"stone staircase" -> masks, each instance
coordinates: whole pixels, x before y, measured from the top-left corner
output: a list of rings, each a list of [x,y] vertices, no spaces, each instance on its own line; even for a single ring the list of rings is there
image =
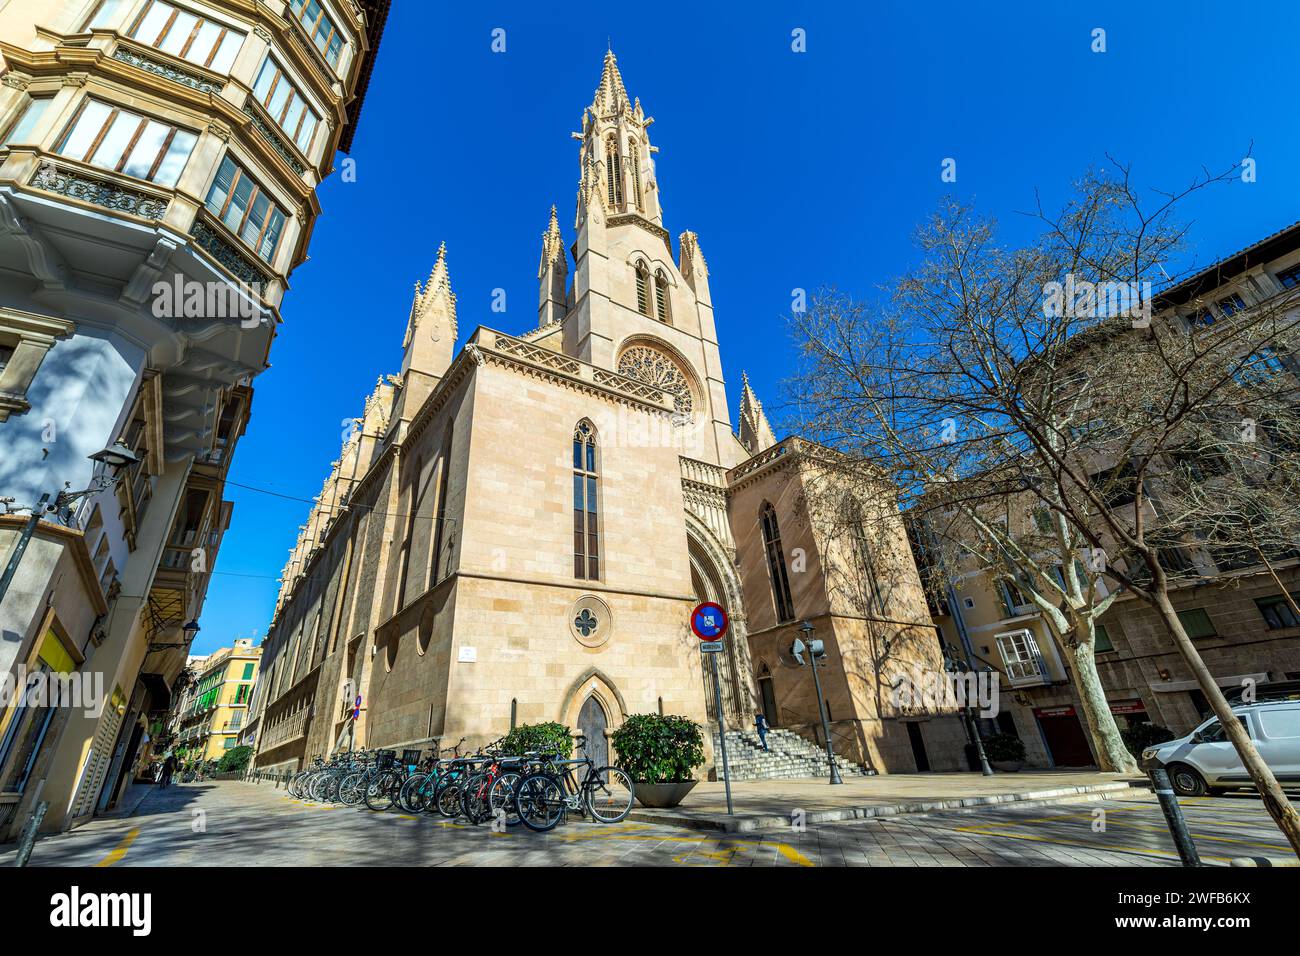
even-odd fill
[[[732,781],[775,779],[824,778],[829,776],[829,768],[825,750],[793,731],[782,729],[772,729],[767,734],[768,752],[763,751],[758,734],[753,731],[728,731],[726,735],[728,769]],[[837,753],[836,762],[842,778],[871,775],[867,769],[842,759]],[[721,780],[721,755],[718,732],[713,730],[715,770],[710,775],[711,779]]]

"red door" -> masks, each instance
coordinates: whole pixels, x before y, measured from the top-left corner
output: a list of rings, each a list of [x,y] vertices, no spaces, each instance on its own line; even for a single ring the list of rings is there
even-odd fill
[[[1086,736],[1074,708],[1070,706],[1037,708],[1033,712],[1041,727],[1055,766],[1068,767],[1090,766],[1095,764]]]

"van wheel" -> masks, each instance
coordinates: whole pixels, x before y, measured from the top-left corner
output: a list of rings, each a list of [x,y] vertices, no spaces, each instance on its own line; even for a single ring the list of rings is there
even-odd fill
[[[1179,795],[1195,797],[1204,796],[1209,792],[1206,783],[1200,772],[1185,764],[1172,764],[1168,770],[1174,791]]]

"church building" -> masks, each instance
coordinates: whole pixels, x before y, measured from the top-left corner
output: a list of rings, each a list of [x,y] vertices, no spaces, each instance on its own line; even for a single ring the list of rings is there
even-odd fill
[[[695,232],[668,232],[650,135],[652,120],[627,92],[612,51],[576,137],[580,170],[573,241],[567,245],[554,207],[541,240],[537,327],[522,333],[475,327],[459,350],[457,304],[444,245],[425,284],[416,284],[398,373],[380,378],[320,493],[285,568],[254,705],[260,769],[289,769],[349,745],[414,750],[467,738],[471,746],[497,738],[518,724],[556,720],[588,735],[598,763],[610,755],[606,735],[633,713],[677,714],[715,728],[714,687],[688,619],[694,604],[716,600],[732,620],[719,663],[723,716],[729,729],[751,730],[757,713],[814,741],[822,734],[811,672],[789,654],[806,621],[828,652],[820,677],[837,754],[875,773],[964,769],[964,726],[949,708],[896,693],[900,682],[941,670],[940,647],[890,486],[839,488],[828,451],[794,436],[779,442],[748,380],[742,379],[734,422],[719,349],[729,320],[715,317],[707,264]]]

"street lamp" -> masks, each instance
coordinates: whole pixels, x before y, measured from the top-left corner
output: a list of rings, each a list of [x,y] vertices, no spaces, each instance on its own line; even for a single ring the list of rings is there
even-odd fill
[[[993,776],[993,771],[988,762],[979,731],[972,715],[968,700],[963,696],[961,708],[967,733],[976,749],[981,768],[982,775]],[[958,676],[969,669],[968,665],[957,657],[957,649],[944,642],[942,646],[944,670],[953,676],[955,682]]]
[[[183,648],[188,647],[201,629],[196,619],[192,619],[182,626],[183,640],[179,643],[149,643],[149,651],[152,652],[175,648]]]
[[[834,785],[843,783],[835,760],[818,671],[819,661],[825,657],[823,643],[813,640],[814,626],[810,621],[804,620],[799,628],[803,635],[802,640],[796,639],[792,651],[793,656],[802,665],[802,649],[806,646],[813,674],[823,732],[826,739],[826,748],[830,771],[829,784]]]
[[[70,482],[66,482],[64,488],[57,493],[53,505],[49,505],[50,493],[43,494],[37,504],[30,509],[31,513],[8,560],[0,580],[0,602],[4,598],[17,570],[22,557],[44,514],[51,513],[62,515],[72,503],[84,497],[107,490],[117,481],[123,468],[139,461],[138,456],[118,439],[110,446],[91,455],[89,459],[108,468],[110,473],[95,476],[87,488],[77,492],[70,491]],[[4,500],[7,513],[10,500]]]

